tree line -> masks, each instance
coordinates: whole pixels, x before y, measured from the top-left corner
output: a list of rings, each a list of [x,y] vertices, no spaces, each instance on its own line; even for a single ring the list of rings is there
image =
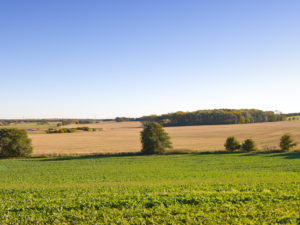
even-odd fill
[[[264,111],[256,109],[216,109],[212,110],[200,110],[192,112],[183,112],[181,111],[174,113],[163,114],[159,116],[153,115],[141,117],[140,121],[144,125],[150,122],[156,122],[164,126],[177,126],[200,125],[209,125],[232,124],[257,123],[264,122],[269,122],[282,121],[286,120],[286,116],[280,113],[276,113],[272,111]]]
[[[115,120],[117,122],[125,122],[134,121],[138,121],[141,119],[139,118],[124,117],[116,117]]]

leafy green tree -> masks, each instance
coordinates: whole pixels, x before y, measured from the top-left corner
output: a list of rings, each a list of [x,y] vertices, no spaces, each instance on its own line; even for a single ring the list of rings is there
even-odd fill
[[[60,121],[58,124],[57,122],[57,126],[62,126],[62,123]]]
[[[6,129],[0,129],[0,156],[9,157],[28,157],[32,153],[33,147],[32,149],[31,139],[27,137],[27,133],[26,131],[22,129],[20,130],[15,128],[11,129],[4,128]]]
[[[167,148],[172,149],[172,144],[170,140],[171,139],[168,134],[164,130],[162,126],[158,123],[154,122],[149,122],[146,126],[145,124],[143,131],[141,131],[141,138],[142,148],[141,152],[147,154],[159,154],[164,152]]]
[[[298,145],[297,144],[296,142],[295,144],[293,137],[290,133],[287,133],[283,135],[280,140],[280,148],[284,151],[288,151],[292,148]]]
[[[257,151],[258,149],[256,144],[253,139],[249,138],[251,139],[246,139],[242,145],[241,147],[244,152],[248,152]]]
[[[224,146],[227,151],[233,151],[237,150],[241,148],[241,146],[237,139],[233,136],[231,136],[227,138],[225,143]]]

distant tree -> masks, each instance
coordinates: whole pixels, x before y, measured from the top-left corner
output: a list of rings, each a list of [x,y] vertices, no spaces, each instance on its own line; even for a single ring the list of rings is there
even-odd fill
[[[147,154],[159,154],[164,152],[167,148],[172,149],[172,144],[170,140],[171,139],[168,134],[164,130],[162,126],[158,123],[154,122],[149,122],[146,126],[145,124],[143,131],[141,131],[141,138],[142,148],[141,152]]]
[[[116,122],[124,122],[124,119],[119,117],[116,117],[115,121],[116,119]]]
[[[83,131],[90,131],[90,128],[88,127],[83,127]]]
[[[60,121],[58,124],[57,122],[57,126],[62,126],[62,123]]]
[[[292,120],[295,120],[295,117],[293,117]]]
[[[64,120],[62,121],[62,125],[68,125],[74,123],[74,120],[68,119],[69,120]]]
[[[296,142],[295,144],[293,137],[290,133],[287,133],[283,135],[280,140],[280,148],[284,151],[288,151],[292,148],[298,145],[297,144]]]
[[[237,150],[241,148],[241,146],[237,139],[233,136],[231,136],[227,138],[225,143],[224,146],[227,151],[233,151]]]
[[[62,129],[61,129],[57,132],[60,133],[64,133],[66,132]]]
[[[20,130],[15,128],[11,129],[4,128],[6,129],[0,129],[0,156],[9,157],[28,157],[32,153],[33,147],[32,149],[31,139],[27,137],[27,133],[26,131],[22,129]]]
[[[257,151],[258,149],[256,144],[253,139],[249,138],[251,139],[246,139],[242,145],[241,147],[244,152],[248,152]]]

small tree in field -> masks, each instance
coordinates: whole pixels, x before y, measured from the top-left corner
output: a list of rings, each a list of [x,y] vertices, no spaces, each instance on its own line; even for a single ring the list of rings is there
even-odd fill
[[[241,147],[244,152],[248,152],[257,151],[258,149],[255,142],[250,138],[251,139],[246,139],[242,145]]]
[[[233,136],[231,136],[227,138],[225,143],[224,146],[227,151],[234,151],[240,149],[241,146],[237,139]]]
[[[0,129],[0,156],[9,157],[25,157],[29,156],[32,152],[31,139],[27,137],[27,133],[26,131],[22,129],[20,130],[15,128],[13,129],[9,129],[5,128],[7,129]]]
[[[141,133],[141,138],[142,148],[141,152],[147,154],[158,154],[163,153],[166,149],[167,148],[171,149],[173,148],[168,133],[166,133],[160,124],[155,122],[151,122],[144,126],[143,132],[142,130]]]
[[[62,123],[60,121],[58,124],[57,122],[57,126],[62,126]]]
[[[290,133],[287,133],[283,135],[280,140],[280,148],[284,151],[288,151],[292,148],[298,145],[297,144],[296,142],[295,144],[293,137]]]

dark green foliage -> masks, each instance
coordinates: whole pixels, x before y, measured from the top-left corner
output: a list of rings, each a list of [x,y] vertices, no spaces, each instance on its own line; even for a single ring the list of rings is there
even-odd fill
[[[63,128],[58,130],[51,128],[50,128],[44,132],[49,133],[72,133],[76,131],[76,128]]]
[[[155,122],[151,122],[147,125],[146,125],[141,133],[142,153],[149,154],[158,154],[163,153],[166,149],[167,148],[172,149],[172,144],[168,135],[164,130],[161,125]]]
[[[57,133],[58,131],[56,129],[50,128],[44,132],[49,133]]]
[[[94,120],[92,119],[86,119],[82,120],[78,120],[78,123],[81,124],[87,124],[94,123]]]
[[[76,128],[77,130],[90,131],[90,128],[88,127],[78,127]]]
[[[104,187],[82,188],[42,188],[20,189],[0,189],[1,204],[0,211],[0,224],[7,224],[132,224],[300,224],[299,202],[300,182],[266,183],[215,184],[150,186],[130,187]]]
[[[32,149],[31,139],[27,137],[27,133],[25,130],[21,129],[21,130],[15,128],[13,129],[0,129],[0,156],[9,157],[28,157],[32,153],[33,147]]]
[[[276,114],[272,111],[265,111],[254,109],[239,109],[241,110],[233,109],[215,109],[213,110],[200,110],[192,112],[184,112],[180,111],[175,113],[164,114],[159,116],[155,115],[147,116],[140,118],[141,124],[146,124],[150,122],[157,122],[164,126],[176,126],[199,125],[205,125],[228,124],[248,123],[267,122],[271,122],[287,120],[285,116],[281,114]]]
[[[251,139],[246,139],[242,145],[241,147],[244,152],[248,152],[257,151],[258,149],[256,145],[256,144],[253,139],[249,138]]]
[[[283,135],[280,140],[280,148],[284,151],[288,151],[292,148],[298,145],[297,144],[296,142],[295,144],[293,137],[290,133],[287,133]]]
[[[57,122],[57,126],[62,126],[62,123],[60,121],[58,124]]]
[[[237,150],[241,148],[241,146],[237,139],[233,136],[231,136],[227,138],[225,143],[224,146],[227,151],[233,151]]]
[[[125,122],[134,121],[138,121],[139,119],[132,118],[128,117],[116,117],[115,121],[118,122]]]

